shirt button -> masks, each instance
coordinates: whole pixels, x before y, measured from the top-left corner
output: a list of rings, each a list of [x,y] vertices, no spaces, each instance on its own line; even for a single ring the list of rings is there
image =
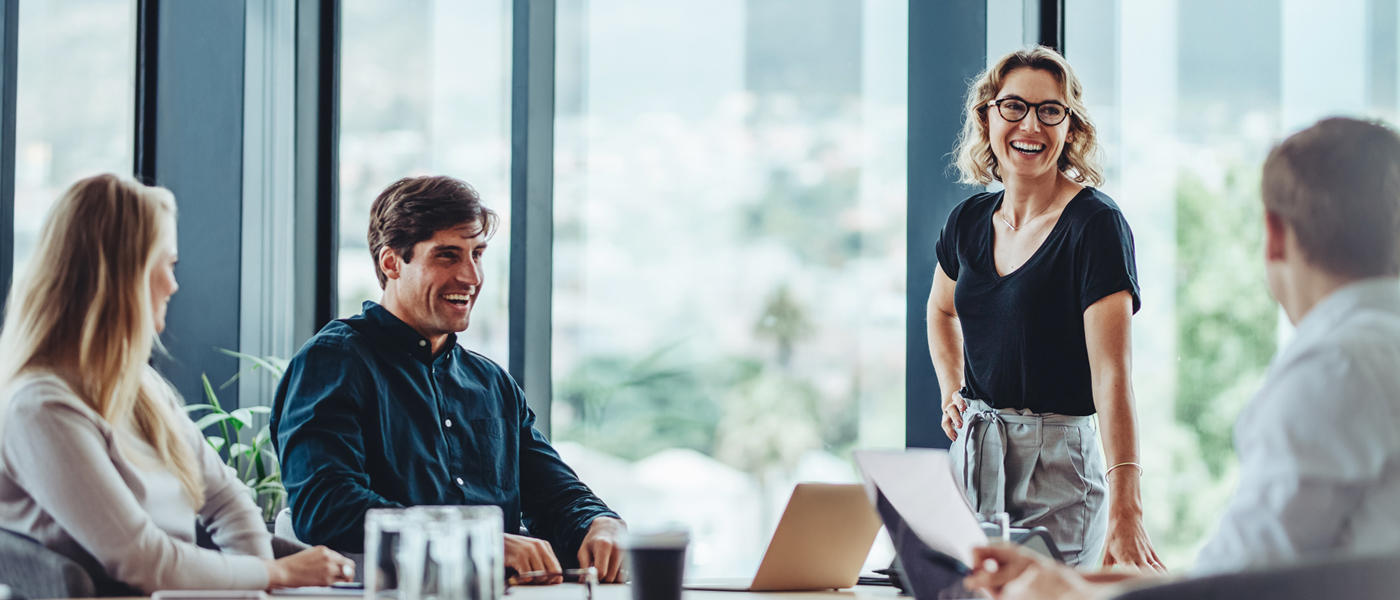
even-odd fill
[[[420,347],[425,346],[427,345],[426,341],[421,339],[419,343]]]
[[[464,485],[464,482],[462,478],[458,477],[457,479],[456,477],[456,483],[459,485]]]
[[[445,425],[448,429],[452,427],[452,422],[449,418],[445,420]]]

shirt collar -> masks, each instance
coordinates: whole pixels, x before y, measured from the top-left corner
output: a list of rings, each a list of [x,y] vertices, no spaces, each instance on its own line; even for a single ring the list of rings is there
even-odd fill
[[[1303,349],[1325,336],[1356,311],[1366,309],[1374,309],[1400,314],[1400,279],[1389,277],[1377,277],[1354,282],[1337,289],[1317,303],[1298,325],[1291,348]]]
[[[435,363],[431,342],[410,326],[382,306],[372,301],[365,301],[362,305],[362,311],[366,320],[380,328],[386,337],[406,351],[416,359],[425,364]],[[444,347],[443,356],[450,355],[451,351],[456,345],[457,337],[456,333],[449,333],[447,341]]]

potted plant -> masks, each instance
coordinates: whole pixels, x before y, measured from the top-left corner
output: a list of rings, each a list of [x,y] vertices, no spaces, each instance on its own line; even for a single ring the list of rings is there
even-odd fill
[[[196,413],[206,413],[195,419],[197,428],[202,432],[217,426],[213,433],[206,433],[205,439],[215,451],[226,457],[226,463],[249,488],[269,527],[277,514],[286,503],[286,491],[282,483],[278,458],[272,448],[269,426],[263,425],[245,444],[241,432],[254,428],[254,415],[270,415],[271,408],[264,406],[243,407],[230,411],[223,409],[206,375],[201,375],[208,404],[187,405],[184,410],[194,419]],[[274,380],[280,380],[286,370],[287,360],[275,357],[262,358],[219,348],[222,353],[252,362],[253,366],[236,374],[221,386],[221,390],[246,373],[262,368],[273,375]]]

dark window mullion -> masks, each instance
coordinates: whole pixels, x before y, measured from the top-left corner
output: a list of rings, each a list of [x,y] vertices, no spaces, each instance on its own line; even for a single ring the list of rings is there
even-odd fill
[[[317,146],[316,275],[316,308],[315,319],[317,330],[335,318],[337,312],[339,228],[338,193],[339,129],[340,4],[339,0],[322,0],[320,7],[319,65]]]
[[[1038,43],[1056,50],[1064,55],[1065,22],[1064,0],[1039,0],[1039,28]]]
[[[0,310],[4,305],[13,275],[15,243],[14,224],[16,121],[18,30],[19,0],[0,0],[0,61]]]
[[[133,177],[149,185],[156,185],[156,159],[157,85],[159,49],[159,24],[160,0],[137,0],[135,79]]]
[[[537,416],[537,426],[546,436],[550,434],[552,312],[553,150],[555,83],[554,57],[556,4],[554,0],[515,0],[513,8],[512,94],[511,217],[509,311],[509,371],[525,391]]]

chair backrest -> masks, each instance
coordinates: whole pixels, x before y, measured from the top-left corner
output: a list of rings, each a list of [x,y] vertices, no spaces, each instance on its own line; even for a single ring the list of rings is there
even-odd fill
[[[1362,557],[1338,557],[1312,561],[1289,566],[1190,579],[1170,584],[1137,589],[1117,596],[1115,600],[1160,600],[1182,598],[1205,600],[1225,599],[1236,600],[1260,599],[1279,600],[1315,600],[1319,598],[1346,598],[1350,600],[1389,600],[1400,597],[1400,554]]]
[[[296,537],[290,508],[283,508],[277,514],[274,519],[274,534],[278,536],[298,541],[300,540]]]
[[[10,586],[13,594],[27,598],[87,598],[96,595],[93,580],[85,570],[75,562],[47,548],[37,541],[18,533],[0,529],[0,583]]]

